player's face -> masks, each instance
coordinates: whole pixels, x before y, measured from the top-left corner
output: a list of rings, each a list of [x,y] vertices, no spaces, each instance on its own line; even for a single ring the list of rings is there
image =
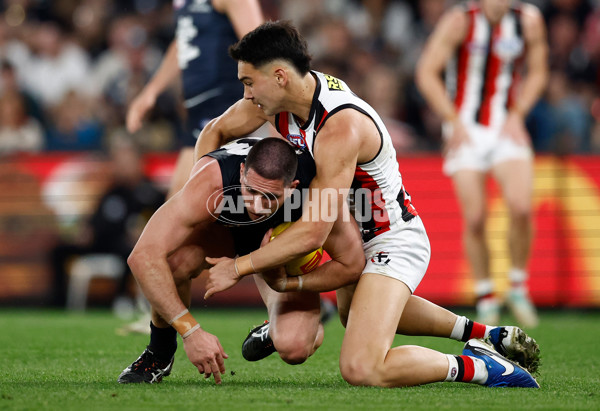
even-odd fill
[[[481,0],[481,5],[485,15],[491,23],[496,23],[500,21],[510,8],[512,0]]]
[[[276,211],[283,203],[288,194],[287,187],[282,180],[273,180],[267,179],[261,176],[252,169],[245,170],[242,163],[240,174],[241,189],[244,200],[244,204],[250,217],[255,220],[267,217]]]
[[[280,111],[278,97],[280,97],[282,91],[276,77],[271,74],[271,65],[267,64],[265,67],[257,68],[251,64],[240,61],[238,64],[238,77],[243,84],[244,88],[244,99],[250,100],[254,104],[258,106],[266,115],[271,116],[278,114]]]

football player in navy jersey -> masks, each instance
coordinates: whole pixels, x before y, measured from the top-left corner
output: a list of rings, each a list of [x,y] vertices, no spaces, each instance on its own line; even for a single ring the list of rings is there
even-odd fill
[[[127,130],[133,134],[141,128],[144,117],[154,107],[157,97],[181,76],[184,103],[187,113],[185,147],[181,150],[168,194],[168,198],[181,189],[187,180],[193,165],[193,146],[198,135],[206,123],[223,112],[232,104],[242,97],[242,89],[237,80],[237,64],[227,56],[227,48],[248,32],[258,26],[264,20],[258,0],[173,0],[173,6],[176,18],[176,30],[175,37],[168,49],[157,72],[131,104],[127,112],[126,121]]]
[[[235,258],[206,259],[215,266],[210,269],[208,296],[234,285],[241,277],[280,266],[319,247],[326,240],[336,220],[347,218],[344,208],[350,198],[361,231],[366,264],[351,300],[337,302],[346,330],[339,357],[342,377],[352,385],[395,387],[446,381],[468,382],[491,386],[540,387],[527,370],[508,361],[495,350],[513,358],[531,369],[537,367],[538,345],[518,327],[493,327],[471,321],[412,294],[427,270],[430,253],[429,241],[422,222],[403,183],[391,138],[378,114],[365,102],[353,93],[345,82],[329,75],[310,70],[310,58],[305,40],[289,22],[266,22],[251,32],[230,49],[230,54],[238,63],[238,77],[244,86],[244,100],[238,102],[204,128],[196,147],[198,157],[229,140],[245,134],[265,121],[271,122],[283,137],[309,151],[315,159],[316,171],[302,217],[272,241],[251,253]],[[391,347],[396,333],[445,337],[467,342],[462,356],[449,355],[414,345]],[[246,359],[259,360],[272,352],[271,343],[278,349],[277,342],[266,337],[273,332],[280,333],[272,323],[266,333],[264,327],[253,330],[244,343],[243,354]],[[302,286],[301,277],[294,277],[294,286]],[[479,342],[488,337],[492,346]],[[366,194],[362,196],[350,196],[351,192]]]
[[[191,281],[207,266],[204,258],[240,255],[253,251],[270,238],[270,229],[285,221],[293,221],[301,216],[301,201],[291,202],[290,190],[297,189],[299,193],[308,186],[315,173],[313,159],[307,152],[297,154],[290,144],[280,138],[251,139],[246,137],[203,156],[195,165],[190,178],[183,188],[162,206],[150,219],[128,260],[131,270],[152,307],[151,335],[149,344],[140,357],[122,372],[118,379],[119,383],[157,383],[170,374],[177,345],[177,332],[183,337],[183,345],[189,359],[206,377],[213,375],[216,382],[221,384],[221,375],[225,370],[224,360],[227,356],[217,337],[202,329],[188,311],[191,301]],[[277,340],[280,356],[289,363],[301,363],[320,346],[323,340],[323,328],[319,317],[320,305],[319,292],[339,289],[356,282],[365,262],[358,230],[354,221],[340,221],[333,228],[323,247],[333,258],[305,276],[302,291],[292,281],[280,283],[278,275],[257,278],[256,283],[271,317],[279,318],[277,324],[281,334]]]

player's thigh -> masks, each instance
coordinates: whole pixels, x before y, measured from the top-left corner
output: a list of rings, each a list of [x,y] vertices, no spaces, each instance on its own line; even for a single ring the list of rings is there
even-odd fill
[[[338,312],[340,320],[343,326],[346,327],[347,322],[350,309],[351,302],[356,288],[356,283],[337,289],[336,292],[336,296]]]
[[[169,255],[168,260],[169,264],[174,276],[181,276],[193,278],[199,275],[202,270],[209,267],[205,260],[206,257],[231,257],[235,256],[232,236],[228,229],[218,224],[213,223],[202,226],[198,226],[188,237],[182,245]]]
[[[255,274],[255,280],[263,298],[269,314],[270,326],[270,335],[274,341],[282,338],[304,340],[313,344],[317,333],[320,320],[320,298],[318,293],[308,291],[279,293],[274,291],[269,288],[270,292],[267,290],[268,286],[261,277]]]
[[[377,274],[366,273],[361,276],[352,300],[345,335],[342,345],[340,361],[342,365],[358,361],[362,362],[362,366],[368,367],[383,363],[384,359],[392,345],[398,324],[407,301],[412,293],[406,284],[394,278]]]
[[[476,223],[481,222],[485,216],[486,198],[485,200],[486,192],[485,187],[486,173],[481,171],[468,169],[463,169],[455,172],[452,176],[452,180],[455,192],[460,205],[463,218],[469,223]]]
[[[522,158],[505,161],[496,165],[492,170],[494,177],[500,186],[505,200],[510,211],[517,214],[527,214],[531,208],[532,201],[533,181],[533,162],[531,158]]]

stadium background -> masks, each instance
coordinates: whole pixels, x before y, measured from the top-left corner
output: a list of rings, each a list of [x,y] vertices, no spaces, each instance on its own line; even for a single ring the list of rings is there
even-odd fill
[[[0,106],[22,104],[25,115],[17,124],[37,124],[39,143],[25,148],[7,145],[13,113],[0,115],[0,305],[46,306],[51,299],[52,274],[48,266],[48,254],[59,238],[72,236],[92,210],[112,176],[106,152],[112,140],[125,136],[123,125],[126,105],[151,75],[172,35],[173,24],[169,1],[151,0],[53,0],[4,0],[0,10],[0,56],[3,61]],[[316,69],[347,79],[352,89],[378,109],[392,132],[406,186],[427,227],[432,246],[430,270],[416,293],[443,305],[470,305],[473,299],[472,284],[461,246],[461,219],[450,181],[441,174],[439,123],[417,94],[411,75],[424,40],[442,11],[455,2],[439,0],[409,1],[286,1],[262,0],[267,18],[291,18],[308,38]],[[530,269],[532,298],[541,307],[600,307],[600,2],[589,0],[534,1],[543,10],[547,23],[551,54],[552,79],[544,96],[527,120],[537,153],[535,187],[535,239]],[[143,149],[146,175],[165,189],[173,168],[182,131],[179,126],[178,91],[176,87],[162,97],[145,128],[133,137]],[[491,262],[494,278],[505,290],[508,264],[504,234],[507,218],[496,186],[490,181],[488,237],[496,258]],[[211,301],[210,305],[258,305],[260,301],[253,283],[246,281]],[[110,280],[94,280],[90,294],[90,304],[105,305],[110,303],[116,285]],[[194,285],[194,302],[203,305],[201,280]]]

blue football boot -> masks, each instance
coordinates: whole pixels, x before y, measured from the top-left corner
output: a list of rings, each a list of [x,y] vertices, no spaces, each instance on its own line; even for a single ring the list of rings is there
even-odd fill
[[[539,385],[533,376],[523,368],[507,359],[501,355],[491,346],[478,339],[471,339],[466,343],[462,354],[482,360],[485,364],[488,373],[488,377],[484,385],[490,387],[516,387],[539,388]]]
[[[512,326],[497,327],[491,330],[486,341],[492,345],[498,353],[510,360],[516,362],[522,367],[526,369],[533,374],[537,372],[540,361],[540,350],[538,345],[534,339],[526,334],[523,330],[518,327]]]

